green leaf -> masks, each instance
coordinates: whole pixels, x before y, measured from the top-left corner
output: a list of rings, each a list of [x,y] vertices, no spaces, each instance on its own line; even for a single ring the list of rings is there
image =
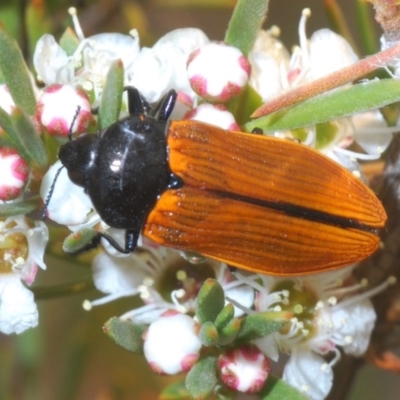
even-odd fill
[[[258,394],[264,400],[308,400],[308,397],[301,393],[296,389],[291,386],[282,380],[274,376],[269,376],[267,381],[262,391]]]
[[[228,303],[221,311],[217,316],[215,320],[215,325],[218,330],[219,330],[225,327],[234,317],[234,306],[230,303]]]
[[[274,113],[251,121],[245,124],[245,128],[249,133],[256,127],[260,128],[265,132],[269,132],[294,129],[312,125],[347,116],[373,109],[380,108],[400,100],[400,81],[393,79],[385,79],[381,80],[365,82],[318,96],[297,105],[280,110]]]
[[[158,399],[161,400],[190,400],[191,398],[188,391],[186,389],[185,385],[185,381],[180,381],[171,384],[166,387],[161,393]]]
[[[186,388],[192,397],[199,400],[204,399],[212,392],[214,388],[217,383],[217,377],[216,373],[217,369],[217,358],[211,356],[201,360],[195,364],[189,372],[186,377],[185,384]]]
[[[266,15],[268,8],[269,0],[238,0],[236,4],[235,8],[227,29],[224,40],[226,43],[236,47],[241,50],[246,57],[253,46],[253,45]]]
[[[100,129],[105,129],[118,120],[121,108],[123,87],[124,69],[122,61],[119,59],[112,62],[106,77],[106,83],[103,91],[99,108],[99,121]]]
[[[143,352],[143,341],[142,336],[147,327],[146,325],[133,324],[132,322],[120,320],[118,317],[113,317],[104,324],[103,330],[115,343],[124,348],[135,353],[142,354]]]
[[[257,109],[262,106],[262,100],[260,96],[256,91],[256,90],[249,85],[246,85],[242,91],[239,96],[235,97],[228,105],[229,110],[235,117],[236,122],[240,125],[242,125],[248,120],[250,115]]]
[[[63,251],[69,254],[76,254],[84,250],[92,248],[98,238],[97,231],[93,229],[82,229],[72,233],[64,240],[63,245]]]
[[[223,328],[219,331],[219,345],[224,346],[225,346],[232,343],[236,338],[241,328],[242,322],[243,320],[239,318],[234,318]]]
[[[29,115],[34,115],[35,107],[36,102],[29,74],[21,52],[16,41],[10,36],[1,23],[0,24],[0,66],[5,82],[16,105],[20,107]]]
[[[28,115],[26,115],[22,109],[15,108],[11,116],[11,120],[13,127],[13,129],[19,141],[23,145],[25,153],[28,155],[27,163],[28,162],[32,168],[38,168],[42,170],[46,170],[49,163],[45,147],[40,136]]]
[[[59,43],[60,47],[66,52],[67,56],[71,56],[74,54],[80,43],[75,33],[71,27],[67,27],[67,28],[61,37]]]
[[[204,283],[199,292],[197,296],[196,309],[196,314],[200,323],[202,324],[209,321],[214,322],[216,318],[223,308],[224,306],[224,292],[221,286],[216,280],[209,278]]]
[[[242,325],[239,333],[236,340],[244,341],[248,341],[263,337],[278,331],[286,325],[288,321],[292,316],[292,314],[287,312],[260,312],[249,315],[242,320]]]
[[[40,200],[40,196],[34,196],[27,200],[21,201],[17,201],[4,204],[0,204],[0,218],[5,218],[11,216],[22,215],[27,214],[39,208]]]
[[[199,337],[201,341],[204,346],[209,347],[216,345],[218,342],[219,337],[218,332],[214,324],[210,321],[208,321],[201,325],[201,327],[199,333]]]
[[[356,4],[357,30],[359,34],[358,36],[363,46],[365,54],[363,55],[368,55],[377,53],[380,49],[379,42],[379,38],[374,21],[372,5],[367,3],[365,0],[357,0]]]

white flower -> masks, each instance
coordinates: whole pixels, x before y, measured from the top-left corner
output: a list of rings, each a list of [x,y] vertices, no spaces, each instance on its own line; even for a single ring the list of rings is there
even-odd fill
[[[256,291],[256,311],[285,311],[294,313],[290,323],[282,330],[266,337],[253,341],[265,354],[274,360],[278,360],[278,350],[291,354],[289,361],[284,371],[284,379],[314,400],[323,399],[329,392],[332,382],[332,367],[340,357],[339,346],[348,354],[359,356],[366,351],[376,317],[375,312],[369,298],[386,288],[391,283],[390,279],[383,284],[368,291],[358,293],[367,283],[363,281],[350,287],[352,267],[346,269],[299,278],[279,278],[262,275],[246,277],[236,273],[237,279],[252,286]],[[328,364],[322,356],[332,351],[334,356]]]
[[[30,226],[25,218],[21,216],[10,217],[0,223],[0,331],[4,333],[20,333],[29,328],[37,325],[38,321],[38,314],[36,305],[34,301],[33,294],[22,284],[21,280],[24,280],[29,286],[34,281],[38,267],[45,269],[46,267],[43,260],[44,252],[48,239],[48,231],[46,225],[42,222],[35,222],[33,226]]]
[[[150,325],[144,336],[144,354],[152,370],[160,374],[173,374],[189,371],[199,357],[199,352],[202,345],[196,331],[196,324],[192,318],[186,315],[171,310],[166,312]]]
[[[271,369],[270,363],[267,357],[253,344],[243,344],[236,348],[226,350],[218,357],[218,367],[220,371],[220,375],[221,379],[227,387],[233,390],[250,394],[259,392],[263,387]]]
[[[27,329],[32,328],[38,325],[38,312],[33,293],[23,285],[18,275],[14,274],[7,275],[3,274],[0,274],[0,331],[5,334],[17,333],[17,334],[21,333]]]
[[[82,90],[69,85],[54,84],[45,88],[39,98],[36,107],[36,117],[38,121],[46,130],[50,135],[68,136],[68,134],[82,133],[86,131],[89,125],[93,120],[89,99],[86,93]]]
[[[69,226],[71,230],[75,230],[94,225],[100,221],[98,214],[93,212],[93,206],[90,199],[85,193],[83,188],[71,182],[69,178],[66,168],[62,168],[62,161],[57,161],[47,172],[43,178],[40,190],[40,195],[45,202],[47,201],[46,209],[47,217],[60,224]],[[60,170],[59,175],[55,181],[56,173]],[[46,200],[51,192],[50,201]]]
[[[174,89],[192,97],[194,93],[190,87],[186,71],[186,65],[188,57],[190,53],[206,43],[208,43],[208,39],[204,33],[198,29],[192,28],[178,29],[170,32],[158,40],[152,48],[142,48],[132,67],[127,72],[127,84],[135,86],[149,102],[154,102],[161,98],[169,89]]]
[[[214,104],[204,103],[186,113],[183,119],[189,119],[208,123],[219,127],[224,129],[237,131],[241,130],[239,126],[236,122],[234,117],[227,109],[224,105],[220,104]]]
[[[205,45],[191,53],[188,59],[187,66],[187,72],[192,89],[200,96],[208,100],[213,101],[225,102],[230,100],[239,94],[247,82],[250,74],[250,64],[238,48],[219,42],[212,42]]]
[[[308,41],[305,31],[306,21],[311,12],[307,9],[302,14],[299,27],[300,45],[294,49],[290,59],[282,44],[274,37],[276,29],[260,32],[253,48],[249,55],[249,60],[252,66],[250,83],[260,95],[264,101],[269,101],[289,90],[310,82],[355,63],[358,59],[348,42],[344,38],[328,29],[322,29],[315,32]],[[275,132],[275,136],[282,137],[294,137],[299,139],[305,144],[316,148],[340,163],[348,164],[347,158],[360,159],[378,159],[390,142],[394,130],[388,128],[380,112],[373,111],[315,126],[311,126],[297,132]],[[353,141],[357,142],[368,154],[345,150]]]
[[[223,287],[228,301],[232,301],[235,306],[235,317],[243,314],[242,308],[251,307],[255,298],[253,289],[235,280],[225,264],[210,260],[205,261],[199,265],[192,264],[180,256],[179,252],[158,246],[143,238],[142,247],[138,248],[136,252],[124,257],[114,257],[107,253],[101,253],[93,260],[93,271],[95,286],[109,296],[90,302],[86,301],[84,307],[89,309],[93,306],[99,305],[117,298],[139,294],[144,302],[144,306],[125,313],[121,318],[126,319],[131,319],[136,323],[149,323],[153,321],[169,308],[185,313],[194,311],[197,293],[206,278],[211,277],[215,278]]]
[[[25,186],[28,181],[30,173],[29,168],[26,162],[14,149],[6,147],[0,147],[0,169],[1,173],[0,178],[0,201],[8,201],[19,197],[22,193]]]

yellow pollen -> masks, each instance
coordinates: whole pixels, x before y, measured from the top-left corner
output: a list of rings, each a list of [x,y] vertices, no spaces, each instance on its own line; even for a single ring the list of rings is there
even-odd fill
[[[23,265],[25,263],[25,259],[22,257],[17,257],[16,262],[16,264],[21,265]]]
[[[175,291],[176,298],[180,299],[181,298],[182,298],[186,295],[186,291],[183,289],[179,289]]]
[[[70,7],[68,8],[68,12],[72,17],[72,15],[76,15],[77,13],[77,11],[75,7]]]
[[[319,300],[316,305],[315,308],[317,310],[322,309],[324,308],[324,304],[323,301]]]
[[[393,285],[397,283],[397,278],[394,276],[390,276],[389,278],[388,276],[387,282],[389,285]]]
[[[176,276],[177,280],[183,281],[187,279],[187,275],[186,271],[182,270],[178,270],[180,271],[177,271]]]
[[[329,366],[327,363],[325,363],[321,365],[320,369],[322,372],[326,372],[328,370]]]
[[[304,309],[302,305],[300,304],[296,304],[293,308],[294,313],[296,314],[300,314],[302,313]]]
[[[305,8],[304,10],[303,8],[302,15],[303,15],[307,17],[310,17],[311,15],[311,9],[309,8]]]
[[[150,287],[153,286],[154,282],[154,279],[150,277],[147,277],[143,279],[143,285],[148,286],[146,287]]]
[[[86,311],[90,311],[92,309],[92,305],[90,301],[88,300],[84,300],[82,304],[83,309]]]
[[[367,287],[368,285],[368,279],[364,278],[363,278],[360,283],[361,287]]]
[[[346,336],[344,339],[347,344],[351,344],[353,341],[353,337],[349,335],[350,336]]]
[[[337,298],[333,296],[328,299],[328,304],[332,305],[332,306],[337,304]]]
[[[301,387],[301,392],[306,393],[309,391],[309,386],[305,384],[304,383]]]

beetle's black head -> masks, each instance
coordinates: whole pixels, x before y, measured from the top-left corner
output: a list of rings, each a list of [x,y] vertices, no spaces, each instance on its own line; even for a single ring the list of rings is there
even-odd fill
[[[69,177],[71,181],[80,186],[85,187],[86,178],[95,158],[98,139],[97,135],[87,133],[80,136],[76,139],[66,143],[60,147],[58,157],[68,172]]]
[[[147,216],[156,203],[158,198],[168,187],[172,187],[172,175],[169,169],[166,140],[166,133],[168,129],[167,121],[173,109],[176,98],[176,91],[171,91],[154,107],[150,106],[135,88],[127,87],[129,116],[119,120],[97,135],[84,134],[60,147],[59,158],[67,170],[70,178],[76,184],[82,186],[91,199],[94,207],[104,221],[111,227],[126,229],[133,233],[133,237],[138,237]]]

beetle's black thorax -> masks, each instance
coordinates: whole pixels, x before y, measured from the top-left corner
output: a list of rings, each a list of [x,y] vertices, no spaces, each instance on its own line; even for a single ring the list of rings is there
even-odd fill
[[[62,146],[59,153],[60,159],[68,171],[71,180],[83,187],[91,199],[95,208],[105,222],[112,227],[125,229],[140,230],[149,212],[154,206],[159,196],[169,185],[170,176],[167,160],[167,154],[165,134],[166,121],[156,120],[153,116],[141,115],[129,116],[117,122],[97,135],[86,134]]]

